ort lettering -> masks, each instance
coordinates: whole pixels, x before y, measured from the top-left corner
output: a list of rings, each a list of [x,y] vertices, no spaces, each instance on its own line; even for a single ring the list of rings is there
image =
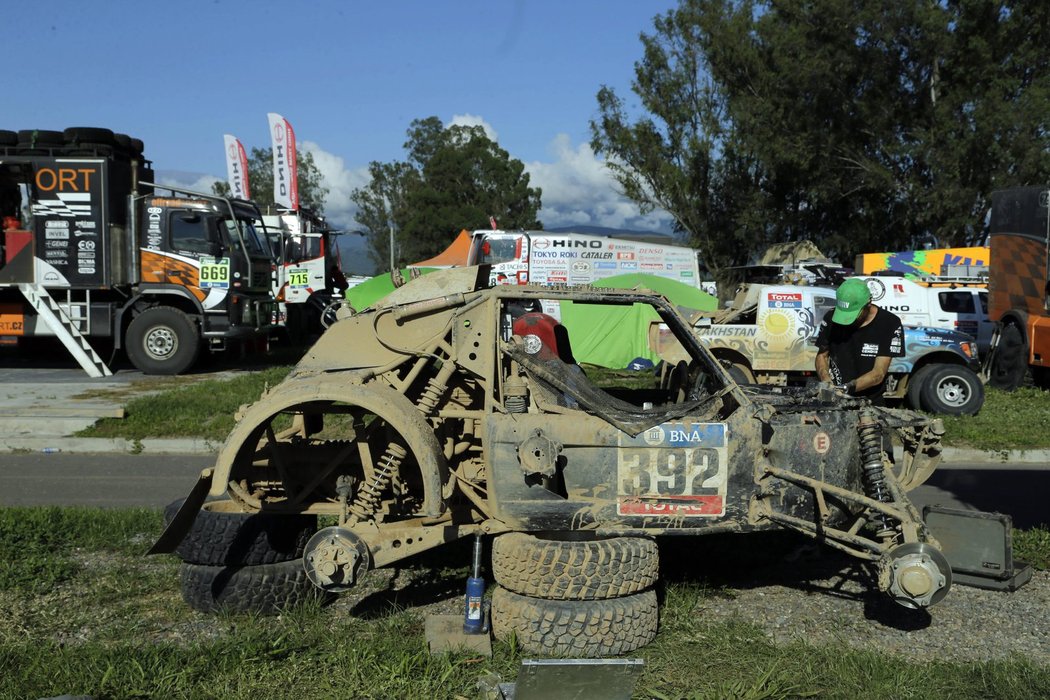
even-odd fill
[[[37,188],[42,191],[85,192],[90,191],[90,176],[97,171],[90,168],[39,168],[36,173],[35,179]]]

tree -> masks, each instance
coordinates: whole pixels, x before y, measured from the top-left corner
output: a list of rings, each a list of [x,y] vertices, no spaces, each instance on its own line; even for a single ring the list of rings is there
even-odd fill
[[[277,210],[274,199],[272,152],[271,148],[252,148],[248,163],[248,178],[251,197],[264,213]],[[329,191],[323,184],[323,178],[314,161],[311,153],[297,150],[296,154],[299,201],[301,208],[308,209],[320,215],[324,212],[325,199]],[[230,196],[231,191],[227,181],[217,181],[212,187],[214,193],[220,196]]]
[[[536,216],[541,204],[541,190],[529,186],[529,177],[520,161],[511,158],[477,126],[443,126],[437,116],[411,122],[405,145],[407,161],[388,163],[372,162],[369,166],[371,180],[366,187],[354,190],[350,197],[359,207],[356,221],[368,230],[373,260],[381,267],[389,266],[389,232],[392,225],[395,233],[396,258],[400,263],[423,259],[441,252],[461,229],[487,228],[491,215],[505,228],[542,229]]]
[[[646,113],[632,122],[617,94],[604,86],[598,93],[599,117],[591,122],[592,147],[604,156],[625,193],[642,206],[666,208],[712,268],[745,262],[771,243],[811,239],[827,253],[848,262],[859,252],[908,248],[931,236],[947,246],[978,241],[989,190],[1002,186],[1045,181],[1050,173],[1047,124],[1050,107],[1050,57],[1044,49],[1050,36],[1050,6],[1037,0],[1006,0],[996,3],[967,0],[881,2],[870,0],[683,0],[678,8],[654,19],[654,34],[642,34],[643,58],[635,64],[633,87]]]

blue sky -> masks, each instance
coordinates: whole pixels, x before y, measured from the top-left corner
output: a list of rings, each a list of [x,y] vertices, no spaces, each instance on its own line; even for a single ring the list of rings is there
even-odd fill
[[[353,227],[349,191],[366,183],[368,162],[402,160],[406,130],[413,119],[437,115],[445,123],[482,124],[512,157],[524,162],[534,184],[543,188],[544,226],[592,225],[668,230],[666,216],[643,216],[621,196],[589,147],[589,119],[596,115],[596,93],[602,84],[613,86],[630,107],[638,103],[630,89],[634,62],[641,58],[640,32],[652,32],[652,18],[673,8],[676,0],[456,0],[361,2],[327,0],[279,3],[266,1],[160,2],[42,0],[18,4],[5,14],[4,34],[18,39],[7,53],[1,129],[61,129],[71,126],[101,126],[141,138],[160,178],[200,187],[225,176],[222,134],[235,134],[247,148],[269,146],[266,112],[279,112],[293,124],[300,147],[312,151],[331,191],[326,207],[330,220]]]

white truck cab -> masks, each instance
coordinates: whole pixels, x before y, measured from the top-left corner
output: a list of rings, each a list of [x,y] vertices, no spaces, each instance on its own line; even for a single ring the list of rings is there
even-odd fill
[[[729,309],[699,323],[696,328],[697,336],[725,366],[738,382],[794,386],[804,386],[817,381],[815,366],[817,332],[824,315],[835,306],[835,287],[749,284],[744,286]],[[977,347],[972,337],[946,328],[934,328],[903,319],[905,335],[905,356],[892,359],[886,384],[885,399],[905,402],[913,408],[943,414],[976,414],[984,402],[984,387],[977,373],[980,368]],[[658,337],[650,340],[654,348],[660,348]]]
[[[987,277],[958,277],[932,276],[913,279],[902,276],[864,276],[872,295],[872,301],[879,306],[896,314],[904,325],[932,327],[964,333],[975,338],[981,355],[985,355],[989,350],[995,326],[988,313]]]

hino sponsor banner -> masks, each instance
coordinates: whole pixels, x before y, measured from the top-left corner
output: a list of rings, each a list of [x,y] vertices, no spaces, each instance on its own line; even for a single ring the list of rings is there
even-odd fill
[[[512,271],[527,266],[529,280],[535,284],[589,284],[617,274],[640,271],[686,283],[695,286],[699,277],[696,251],[688,247],[664,245],[573,233],[490,231],[479,230],[474,233],[472,260],[476,263],[483,262],[492,265],[492,281],[510,280]]]
[[[57,273],[42,281],[50,286],[96,286],[105,284],[103,258],[104,248],[96,243],[99,231],[105,230],[104,194],[106,165],[102,160],[40,157],[33,161],[36,195],[31,205],[36,242],[36,257],[47,263]]]
[[[297,188],[297,161],[295,137],[294,132],[289,122],[283,117],[276,113],[268,113],[269,126],[271,135],[273,158],[274,200],[277,205],[297,211],[299,207],[299,200]]]
[[[248,177],[248,164],[245,150],[239,139],[232,135],[225,133],[224,138],[228,178],[232,197],[247,200],[251,198]]]

